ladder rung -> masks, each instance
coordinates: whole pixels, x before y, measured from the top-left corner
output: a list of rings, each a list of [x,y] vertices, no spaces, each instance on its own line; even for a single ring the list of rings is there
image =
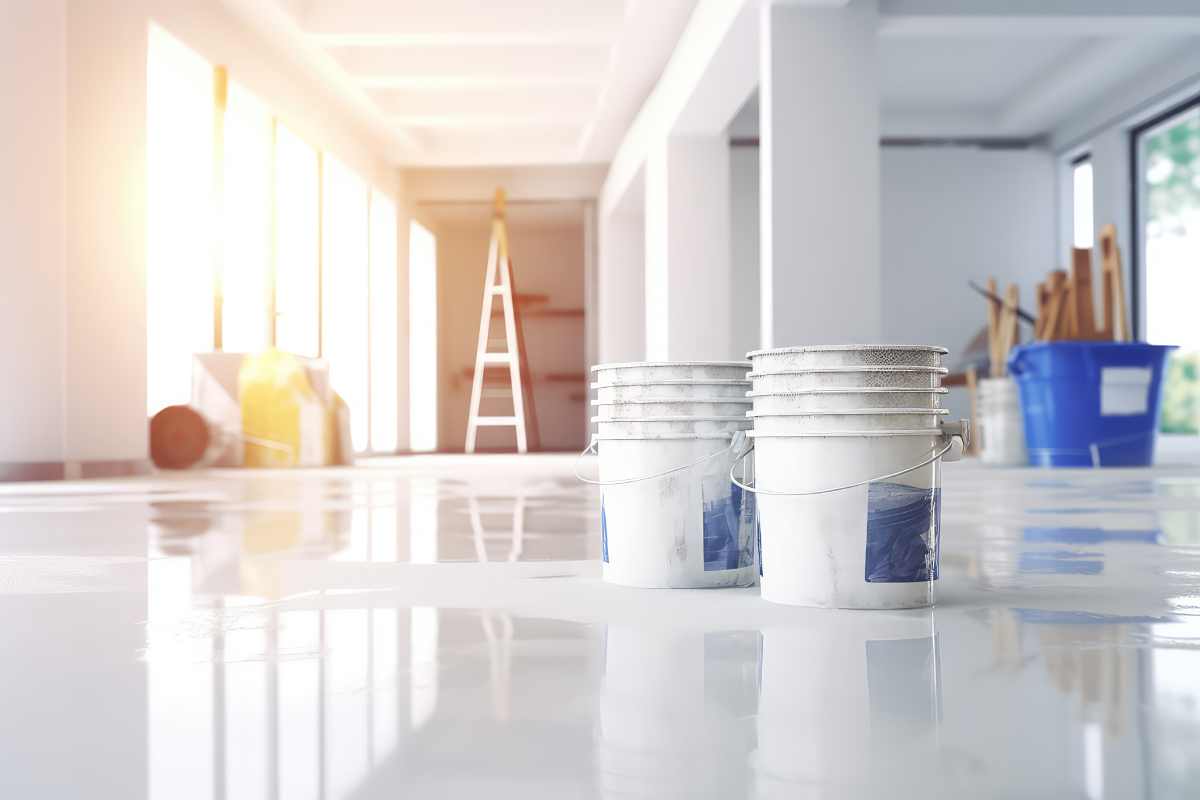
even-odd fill
[[[517,418],[513,416],[502,417],[498,416],[494,417],[482,417],[476,417],[475,424],[480,427],[513,426],[517,426]]]
[[[498,353],[489,352],[483,354],[483,364],[507,364],[511,363],[512,357],[511,353],[506,352]]]
[[[493,285],[487,289],[487,293],[493,295],[502,295],[504,292],[506,287],[502,285]]]

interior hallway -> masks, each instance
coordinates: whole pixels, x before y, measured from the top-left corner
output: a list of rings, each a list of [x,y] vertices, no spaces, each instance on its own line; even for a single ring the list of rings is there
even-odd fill
[[[761,602],[756,590],[638,591],[600,582],[598,490],[576,482],[573,456],[433,456],[374,460],[352,469],[275,472],[213,471],[104,482],[0,486],[0,602],[3,778],[7,796],[120,798],[431,797],[472,793],[492,797],[796,797],[798,792],[905,797],[1185,797],[1196,784],[1195,743],[1200,735],[1196,585],[1200,585],[1200,476],[1192,469],[1029,472],[985,470],[972,460],[946,466],[939,605],[931,610],[855,612],[785,607]]]

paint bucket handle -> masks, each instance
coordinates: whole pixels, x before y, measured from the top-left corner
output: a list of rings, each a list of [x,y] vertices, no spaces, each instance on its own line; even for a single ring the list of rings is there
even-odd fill
[[[742,482],[733,474],[737,468],[754,449],[753,443],[736,457],[730,468],[729,476],[732,482],[743,490],[763,495],[782,496],[809,496],[834,493],[880,481],[897,477],[929,465],[944,457],[949,461],[958,460],[970,442],[970,426],[968,420],[960,420],[956,423],[948,423],[941,426],[941,437],[947,440],[946,445],[918,464],[887,474],[848,484],[825,489],[801,492],[779,491],[760,489]],[[952,453],[957,444],[957,451]]]
[[[583,483],[596,486],[610,486],[625,485],[658,479],[679,472],[693,468],[720,456],[740,448],[746,440],[745,432],[741,431],[735,431],[732,437],[729,446],[689,463],[647,476],[610,481],[602,481],[586,478],[579,473],[580,460],[594,450],[598,441],[594,436],[589,444],[578,456],[574,466],[575,477]]]

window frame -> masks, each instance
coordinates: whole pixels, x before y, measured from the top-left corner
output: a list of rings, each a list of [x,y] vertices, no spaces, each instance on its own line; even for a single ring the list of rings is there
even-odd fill
[[[1129,128],[1128,135],[1130,234],[1129,270],[1130,274],[1132,329],[1136,339],[1141,340],[1145,338],[1146,313],[1143,308],[1145,300],[1144,282],[1145,278],[1143,247],[1143,212],[1146,206],[1144,195],[1143,165],[1141,141],[1144,136],[1163,126],[1174,118],[1200,108],[1200,91]]]

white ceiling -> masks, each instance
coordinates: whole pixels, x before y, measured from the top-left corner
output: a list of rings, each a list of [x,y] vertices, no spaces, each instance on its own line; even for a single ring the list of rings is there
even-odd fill
[[[995,110],[1010,101],[1047,71],[1070,57],[1085,41],[1080,37],[1024,39],[975,37],[969,39],[883,38],[880,49],[880,87],[884,112],[971,112]]]
[[[1164,63],[1200,46],[1200,38],[1190,29],[1177,34],[1158,30],[1121,36],[1082,25],[1048,30],[1001,30],[990,34],[977,29],[940,31],[891,29],[885,20],[880,37],[881,124],[884,137],[1004,137],[1037,138],[1051,134],[1055,128],[1104,100],[1117,86],[1137,79],[1140,72]],[[755,94],[733,121],[730,134],[741,137],[758,134],[758,100]]]
[[[279,39],[281,27],[290,30],[289,48],[303,50],[343,95],[353,94],[361,111],[394,141],[393,159],[406,165],[452,166],[607,162],[661,72],[698,0],[225,0],[247,18]]]

